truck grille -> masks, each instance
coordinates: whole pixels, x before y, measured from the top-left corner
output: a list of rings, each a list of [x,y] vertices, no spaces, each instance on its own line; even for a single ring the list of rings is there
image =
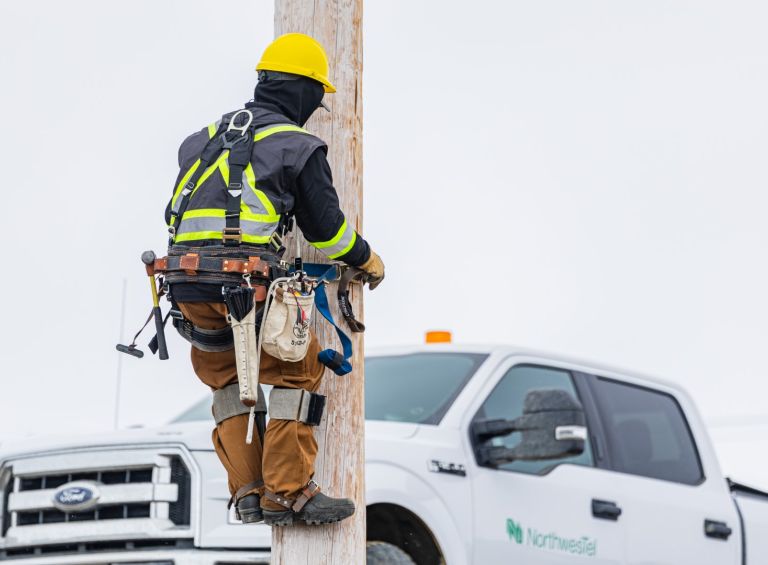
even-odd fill
[[[106,543],[111,540],[136,541],[191,538],[191,474],[181,449],[168,448],[99,451],[95,450],[45,454],[13,460],[0,469],[0,535],[0,561],[11,555],[27,554],[29,550],[36,554],[65,539],[74,548],[86,547],[93,543]]]
[[[38,477],[24,478],[20,481],[19,491],[39,490],[46,489],[57,488],[69,482],[89,480],[104,484],[122,484],[152,482],[152,467],[148,467],[143,469],[127,469],[50,475],[46,475]]]
[[[139,504],[108,505],[89,512],[76,512],[70,513],[57,510],[51,510],[32,512],[20,512],[16,513],[18,527],[37,524],[98,520],[142,518],[149,518],[151,514],[151,503]]]

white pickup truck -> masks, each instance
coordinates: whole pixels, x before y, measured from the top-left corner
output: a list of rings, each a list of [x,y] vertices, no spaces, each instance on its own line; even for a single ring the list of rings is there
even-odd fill
[[[466,564],[501,564],[768,565],[768,495],[724,479],[704,426],[689,396],[675,385],[596,365],[508,347],[470,347],[433,345],[377,351],[366,359],[366,474],[369,563]],[[67,564],[226,565],[269,562],[270,530],[264,525],[240,525],[226,509],[226,478],[210,444],[209,397],[165,427],[66,440],[30,441],[0,449],[0,559],[19,565]]]

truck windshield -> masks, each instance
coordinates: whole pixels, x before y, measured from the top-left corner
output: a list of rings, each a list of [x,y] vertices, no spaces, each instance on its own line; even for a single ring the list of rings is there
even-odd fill
[[[430,424],[438,424],[453,402],[487,356],[483,354],[450,352],[436,352],[372,357],[365,359],[365,416],[367,420],[376,420]],[[196,421],[212,421],[211,399],[209,394],[175,418],[172,423]],[[264,392],[268,397],[269,391],[266,386]]]
[[[488,355],[452,352],[436,352],[376,357],[367,358],[365,370],[365,415],[367,420],[376,420],[430,424],[438,424],[460,392]]]

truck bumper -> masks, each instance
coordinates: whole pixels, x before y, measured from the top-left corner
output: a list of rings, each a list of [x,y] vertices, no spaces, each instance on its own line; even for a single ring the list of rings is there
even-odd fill
[[[268,564],[270,560],[270,552],[266,550],[231,551],[186,549],[184,550],[159,550],[108,552],[92,554],[58,555],[31,557],[23,557],[7,559],[5,563],[16,565],[145,565],[223,565],[248,564]]]

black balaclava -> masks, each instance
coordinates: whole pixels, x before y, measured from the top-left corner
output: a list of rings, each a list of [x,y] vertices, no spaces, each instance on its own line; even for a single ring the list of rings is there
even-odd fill
[[[254,92],[254,105],[281,113],[300,126],[304,125],[309,118],[320,105],[324,95],[324,88],[322,84],[312,79],[301,77],[295,80],[263,80],[258,83]]]

